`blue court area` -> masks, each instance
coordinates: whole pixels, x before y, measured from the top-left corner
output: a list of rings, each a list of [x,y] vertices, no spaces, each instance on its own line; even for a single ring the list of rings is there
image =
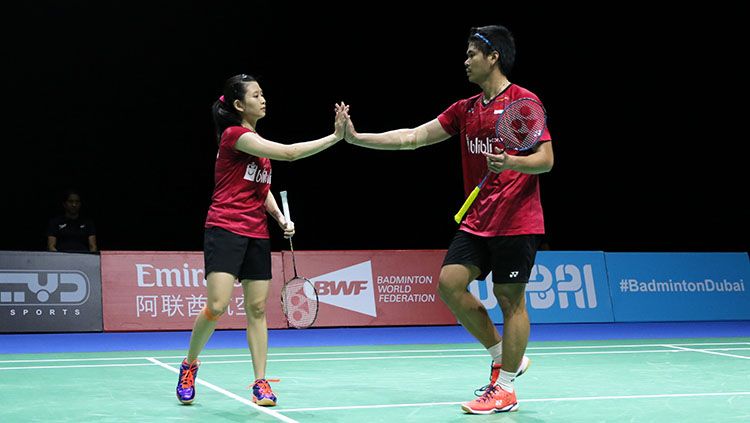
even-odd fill
[[[530,342],[635,339],[705,338],[750,337],[750,321],[720,321],[712,322],[601,323],[553,324],[542,324],[532,325]],[[363,345],[430,344],[472,343],[476,342],[461,325],[446,326],[327,328],[269,330],[269,347],[359,346]],[[190,331],[164,332],[90,333],[56,334],[0,334],[0,354],[153,350],[175,350],[186,349]],[[246,342],[244,330],[216,330],[206,349],[245,348]]]

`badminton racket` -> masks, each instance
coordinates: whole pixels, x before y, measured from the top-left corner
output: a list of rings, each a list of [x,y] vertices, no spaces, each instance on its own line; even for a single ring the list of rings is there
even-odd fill
[[[498,118],[495,125],[496,140],[500,144],[502,151],[508,150],[523,151],[534,148],[540,140],[546,125],[546,112],[542,104],[533,98],[521,98],[508,104]],[[464,216],[475,200],[491,173],[489,169],[480,182],[472,191],[454,217],[455,223],[460,223]]]
[[[313,325],[317,317],[318,309],[318,295],[314,286],[310,280],[304,277],[298,275],[293,246],[292,237],[289,237],[289,241],[292,259],[294,275],[291,279],[285,282],[281,291],[281,301],[282,309],[286,318],[288,327],[292,327],[300,329],[307,328]],[[282,201],[282,207],[286,222],[291,222],[287,194],[286,190],[280,193]]]

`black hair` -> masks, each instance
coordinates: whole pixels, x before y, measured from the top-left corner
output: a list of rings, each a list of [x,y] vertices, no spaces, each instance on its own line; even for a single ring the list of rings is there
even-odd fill
[[[512,34],[506,27],[498,25],[490,25],[492,26],[475,27],[471,28],[468,43],[473,45],[485,55],[488,55],[495,51],[499,52],[499,59],[498,63],[501,71],[504,75],[509,76],[514,66],[516,51],[514,38]]]
[[[71,195],[77,195],[80,200],[81,196],[81,195],[79,190],[75,188],[69,188],[62,191],[62,194],[60,198],[62,202],[66,202]]]
[[[230,126],[240,126],[242,122],[241,114],[236,110],[232,103],[237,100],[243,101],[247,90],[247,83],[257,81],[254,77],[246,74],[238,74],[227,79],[224,84],[223,93],[221,98],[216,100],[212,107],[212,112],[215,128],[217,143],[220,142],[222,133]]]

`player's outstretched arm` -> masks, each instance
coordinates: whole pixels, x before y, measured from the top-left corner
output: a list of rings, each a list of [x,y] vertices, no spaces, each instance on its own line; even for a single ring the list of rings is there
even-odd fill
[[[413,150],[423,146],[431,145],[448,139],[450,136],[443,128],[437,119],[428,122],[415,128],[405,129],[400,129],[379,133],[358,133],[355,128],[350,116],[347,123],[345,139],[348,143],[369,148],[383,150]]]
[[[320,152],[330,147],[339,141],[344,137],[348,108],[349,106],[343,103],[335,104],[335,109],[334,132],[325,137],[311,141],[292,143],[294,144],[284,144],[268,140],[253,132],[248,132],[240,136],[235,146],[236,149],[255,156],[269,158],[275,160],[288,161],[292,161],[311,156]]]

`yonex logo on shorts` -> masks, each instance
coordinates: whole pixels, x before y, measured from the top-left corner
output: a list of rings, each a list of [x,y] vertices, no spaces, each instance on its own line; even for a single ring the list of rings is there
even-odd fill
[[[82,272],[70,270],[58,271],[31,271],[27,270],[7,271],[0,272],[0,306],[18,306],[22,305],[45,306],[76,305],[85,303],[90,293],[90,283],[86,275]]]
[[[518,276],[519,274],[519,272],[517,271],[513,271],[511,272],[510,272],[509,276],[510,278],[514,278]]]

